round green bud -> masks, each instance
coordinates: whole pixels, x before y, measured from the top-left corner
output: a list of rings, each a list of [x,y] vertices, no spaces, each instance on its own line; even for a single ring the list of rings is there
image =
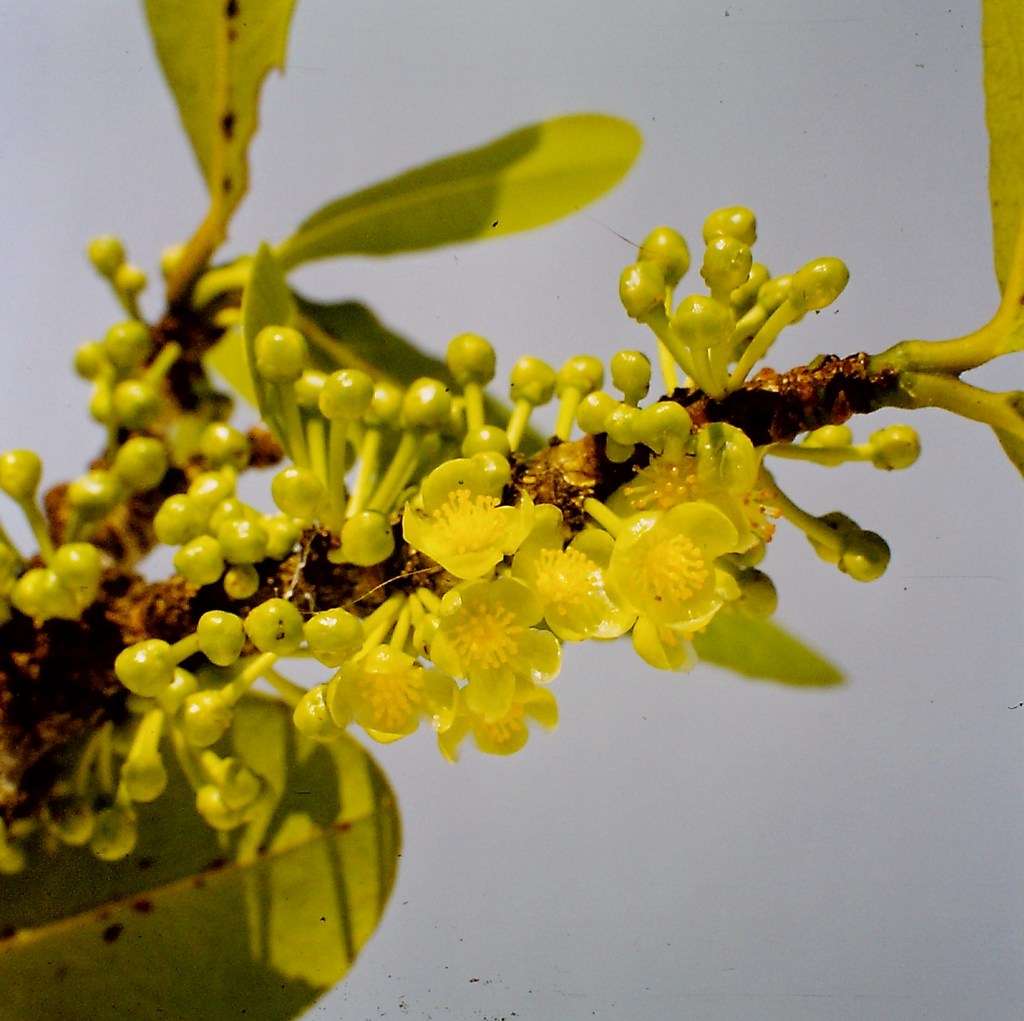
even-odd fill
[[[235,614],[219,610],[205,612],[200,618],[196,630],[200,651],[215,665],[225,667],[234,663],[239,657],[245,642],[245,634],[241,618]]]
[[[326,743],[335,740],[341,732],[331,716],[326,701],[326,685],[318,685],[305,693],[297,704],[293,714],[294,725],[302,735],[313,740]]]
[[[88,341],[78,346],[76,350],[73,363],[75,373],[81,378],[87,380],[94,380],[100,375],[108,363],[107,357],[103,345],[97,341]]]
[[[920,442],[917,432],[910,425],[894,424],[875,431],[868,440],[872,448],[871,457],[873,465],[877,468],[885,470],[899,470],[907,468],[914,464],[920,455]]]
[[[826,425],[808,433],[804,439],[802,445],[813,448],[846,447],[850,446],[854,439],[852,430],[847,425]]]
[[[372,378],[365,372],[353,369],[341,369],[326,377],[323,389],[319,397],[319,408],[322,414],[329,419],[352,420],[358,419],[366,413],[374,398],[374,384]]]
[[[89,261],[102,276],[111,277],[124,262],[125,258],[125,253],[123,245],[120,239],[111,235],[101,235],[94,238],[88,243],[86,251]]]
[[[376,511],[362,511],[347,519],[343,526],[341,534],[341,555],[345,561],[360,566],[369,566],[382,562],[394,551],[394,538],[393,531],[384,515]]]
[[[319,407],[319,399],[324,387],[327,378],[326,374],[321,371],[313,369],[306,369],[295,383],[295,396],[300,408],[307,411],[316,411]]]
[[[605,432],[608,416],[617,408],[619,403],[607,393],[599,389],[590,393],[582,399],[577,410],[577,422],[582,431],[588,434],[595,435]]]
[[[181,243],[166,246],[160,251],[159,261],[161,273],[166,278],[170,277],[176,270],[186,249],[185,245]]]
[[[756,242],[756,216],[748,207],[732,206],[717,209],[710,213],[704,222],[702,235],[706,244],[719,237],[725,237],[738,240],[748,247]]]
[[[692,423],[689,413],[678,403],[665,399],[641,409],[633,425],[633,431],[637,440],[656,452],[661,452],[668,437],[673,436],[683,438],[689,437],[692,427]]]
[[[628,316],[641,322],[656,310],[664,307],[667,290],[667,285],[662,267],[658,263],[644,261],[629,265],[621,273],[619,283],[619,292],[620,300]]]
[[[648,394],[651,380],[651,362],[644,353],[634,350],[619,350],[612,358],[610,364],[611,376],[613,385],[622,392],[628,402],[636,404]]]
[[[187,495],[208,515],[224,500],[234,495],[237,477],[233,469],[225,467],[219,470],[204,472],[196,476],[189,485]]]
[[[402,421],[407,428],[438,429],[447,423],[451,412],[451,396],[448,388],[439,380],[423,377],[413,381],[404,395],[402,410]]]
[[[217,531],[217,540],[226,561],[231,564],[253,564],[263,560],[266,554],[267,535],[259,521],[245,518],[230,518],[221,523]]]
[[[737,313],[742,315],[755,305],[760,289],[768,280],[770,275],[768,269],[764,264],[754,262],[751,267],[748,279],[733,290],[730,296],[730,304]]]
[[[636,420],[640,413],[636,408],[629,405],[618,403],[606,418],[605,429],[608,436],[614,443],[630,447],[638,441],[635,432]]]
[[[265,653],[270,652],[280,656],[288,655],[297,651],[303,640],[303,620],[298,610],[292,603],[280,598],[271,598],[251,610],[246,617],[244,625],[246,633],[259,651]]]
[[[511,469],[507,457],[495,451],[485,451],[473,455],[472,459],[482,472],[484,484],[488,487],[489,492],[499,491],[507,485],[511,476]]]
[[[184,494],[176,494],[167,498],[161,505],[154,518],[154,532],[159,542],[169,545],[183,545],[202,534],[206,524],[207,516],[204,510],[195,499]]]
[[[700,428],[696,440],[697,476],[701,484],[712,489],[722,489],[737,494],[749,492],[756,482],[759,465],[759,460],[752,442],[743,431],[727,423],[713,423]]]
[[[246,435],[234,427],[224,422],[214,422],[206,426],[199,438],[199,451],[208,463],[215,467],[229,465],[237,469],[245,468],[249,459],[249,441]]]
[[[201,535],[184,544],[173,557],[173,565],[178,574],[193,584],[202,586],[214,583],[220,578],[224,570],[223,552],[219,542],[210,536]]]
[[[843,512],[833,511],[820,516],[818,520],[841,537],[859,531],[857,524]],[[838,564],[840,552],[834,545],[821,543],[808,536],[808,540],[820,559],[832,564]]]
[[[220,690],[210,689],[192,693],[184,699],[181,712],[181,723],[182,731],[187,742],[192,747],[205,748],[216,743],[225,733],[232,722],[233,714],[231,706]]]
[[[675,287],[686,273],[690,264],[690,254],[686,241],[680,233],[667,226],[660,226],[653,229],[644,240],[640,248],[638,262],[655,264],[661,271],[664,282],[670,287]]]
[[[510,395],[513,401],[524,400],[533,406],[542,406],[550,401],[554,393],[556,381],[556,375],[552,367],[540,359],[530,356],[522,356],[514,365],[510,373]]]
[[[121,500],[124,494],[120,481],[112,472],[100,469],[93,469],[71,482],[67,490],[67,499],[70,506],[85,520],[95,520],[104,516]]]
[[[152,342],[149,330],[145,324],[137,320],[128,320],[109,327],[104,338],[104,348],[108,359],[118,370],[129,371],[141,365],[149,355],[152,347]]]
[[[87,542],[74,542],[61,545],[54,553],[50,563],[50,567],[64,586],[70,589],[95,590],[99,583],[103,568],[102,555],[97,547]]]
[[[271,482],[271,494],[275,503],[286,515],[306,521],[315,520],[324,504],[327,495],[323,484],[317,475],[308,469],[291,466],[277,473]]]
[[[750,568],[741,572],[737,578],[741,594],[741,605],[743,609],[759,617],[769,617],[776,611],[778,604],[778,596],[776,588],[771,578],[763,572],[754,568]]]
[[[124,784],[127,795],[132,801],[147,803],[158,799],[166,788],[168,776],[160,756],[156,752],[145,755],[129,755],[121,769],[120,780]]]
[[[133,296],[142,292],[147,284],[147,276],[141,268],[131,263],[125,262],[116,269],[114,276],[114,285],[117,290],[127,295]]]
[[[260,583],[259,572],[250,564],[238,564],[230,567],[225,573],[223,580],[223,587],[226,595],[233,600],[241,600],[248,599],[257,592]]]
[[[455,381],[461,386],[473,382],[485,385],[493,379],[496,366],[496,356],[493,346],[483,337],[474,333],[463,333],[456,336],[449,342],[446,354],[446,363]]]
[[[749,246],[731,236],[720,236],[712,239],[706,247],[701,269],[701,276],[710,289],[731,292],[748,280],[752,264],[752,256]]]
[[[734,324],[730,310],[723,304],[706,295],[690,295],[682,300],[673,315],[671,321],[671,329],[687,346],[707,349],[716,348],[727,343],[731,335]]]
[[[397,426],[401,414],[404,393],[401,388],[390,382],[382,380],[376,382],[370,406],[365,415],[367,426],[378,427]]]
[[[226,832],[236,828],[245,821],[245,814],[243,810],[229,808],[225,802],[221,789],[212,784],[200,786],[196,793],[196,810],[211,828],[222,832]]]
[[[569,358],[563,365],[556,376],[556,393],[560,396],[570,389],[577,390],[581,395],[585,395],[601,387],[604,379],[604,367],[600,359],[589,355],[579,355]]]
[[[99,423],[106,425],[112,421],[113,413],[112,395],[110,389],[105,386],[95,386],[89,400],[88,409],[90,416]]]
[[[162,480],[168,468],[168,457],[164,445],[154,437],[136,436],[129,439],[118,449],[114,459],[113,472],[120,482],[132,492],[143,492],[155,488]]]
[[[305,622],[303,630],[310,654],[325,666],[338,667],[350,659],[359,651],[365,638],[362,624],[358,618],[341,608],[336,608],[315,614]]]
[[[24,502],[33,499],[41,481],[42,471],[42,461],[34,451],[21,449],[4,451],[0,456],[0,488],[15,501]]]
[[[160,397],[156,389],[149,383],[139,379],[128,379],[117,384],[113,391],[112,406],[114,414],[119,422],[128,429],[146,429],[160,412]]]
[[[64,586],[56,572],[49,568],[32,568],[25,572],[15,583],[10,594],[11,604],[22,613],[38,620],[45,620],[54,618],[77,619],[79,615],[79,609],[72,593]]]
[[[856,581],[867,582],[876,580],[884,574],[890,559],[890,551],[888,545],[880,535],[871,531],[856,529],[843,534],[837,567]]]
[[[800,310],[816,310],[824,308],[833,302],[842,292],[849,280],[849,272],[845,264],[839,259],[828,257],[809,262],[793,275],[789,300]]]
[[[767,280],[759,289],[756,303],[770,315],[789,298],[792,288],[793,279],[792,275],[784,275]]]
[[[462,442],[461,450],[462,456],[469,457],[477,453],[494,452],[506,457],[510,451],[508,436],[506,430],[497,426],[485,425],[467,433]]]
[[[182,705],[185,699],[197,690],[198,684],[196,677],[190,672],[179,666],[175,669],[173,681],[158,698],[160,707],[170,715],[175,714]]]
[[[137,840],[137,824],[133,813],[119,806],[114,806],[103,810],[96,815],[94,822],[90,845],[93,854],[101,860],[111,862],[124,859],[134,850]]]
[[[280,560],[284,558],[295,546],[301,534],[301,524],[291,516],[284,514],[277,515],[266,515],[261,519],[268,536],[267,549],[267,556]]]
[[[229,520],[238,519],[256,520],[260,515],[237,497],[228,497],[217,504],[208,518],[206,531],[215,535],[222,524]]]
[[[306,340],[298,330],[285,326],[266,326],[256,336],[254,342],[256,370],[260,376],[271,382],[282,383],[297,381],[302,375],[308,355]]]
[[[157,639],[147,639],[127,647],[116,658],[114,666],[117,677],[128,690],[143,697],[153,697],[162,693],[173,682],[176,665],[170,647],[167,642]]]

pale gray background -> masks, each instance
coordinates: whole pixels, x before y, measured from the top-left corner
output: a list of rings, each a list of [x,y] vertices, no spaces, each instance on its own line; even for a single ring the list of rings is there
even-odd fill
[[[321,1018],[728,1019],[1012,1019],[1024,1011],[1024,803],[1021,778],[1024,682],[1021,672],[1021,484],[986,430],[931,413],[914,416],[927,447],[919,466],[906,475],[785,465],[778,473],[811,510],[842,507],[892,540],[894,564],[883,582],[861,587],[816,560],[801,537],[782,528],[768,562],[782,593],[781,616],[848,667],[848,687],[820,694],[740,681],[705,668],[683,678],[648,670],[624,645],[571,648],[557,688],[564,724],[510,762],[468,754],[458,768],[442,763],[426,734],[378,753],[402,800],[407,838],[399,883],[386,918],[348,982],[313,1012]],[[709,208],[742,200],[760,213],[765,262],[785,268],[822,253],[844,256],[854,276],[836,309],[787,334],[773,360],[781,366],[820,351],[876,350],[903,336],[942,337],[973,328],[993,309],[977,8],[966,2],[651,2],[300,2],[286,79],[270,81],[251,168],[255,192],[232,230],[236,251],[281,236],[319,201],[536,118],[587,108],[633,117],[648,139],[636,171],[616,193],[583,215],[513,240],[394,260],[334,262],[301,272],[301,285],[323,297],[364,296],[394,325],[435,348],[464,328],[488,334],[506,359],[527,349],[559,356],[646,342],[619,311],[614,281],[631,251],[609,228],[634,239],[665,220],[695,238]],[[160,246],[180,238],[202,215],[203,193],[133,3],[21,3],[0,4],[2,263],[3,444],[41,446],[53,481],[79,470],[99,436],[82,418],[86,390],[67,370],[74,344],[103,330],[116,313],[80,255],[88,236],[113,229],[151,270]],[[989,383],[1022,378],[1019,359],[987,372]]]

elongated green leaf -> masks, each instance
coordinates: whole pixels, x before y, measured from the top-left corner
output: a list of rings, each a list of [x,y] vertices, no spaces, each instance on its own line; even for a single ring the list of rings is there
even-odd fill
[[[701,659],[747,677],[774,681],[797,686],[828,686],[842,683],[843,677],[837,667],[770,620],[754,616],[725,606],[712,620],[703,633],[696,634],[693,645]]]
[[[982,37],[984,57],[984,81],[986,97],[986,117],[990,139],[989,187],[992,212],[994,254],[996,273],[1001,289],[1005,286],[1021,215],[1024,210],[1024,5],[1018,0],[982,0]]]
[[[248,189],[248,146],[258,126],[258,98],[265,77],[272,68],[283,69],[290,21],[296,0],[145,0],[145,11],[156,51],[211,197],[211,214],[221,230]]]
[[[1024,443],[1017,437],[1007,431],[995,428],[994,432],[1002,448],[1011,462],[1024,477]]]
[[[553,119],[514,131],[479,148],[449,156],[329,203],[307,219],[277,250],[286,268],[315,259],[352,254],[385,255],[512,233],[536,227],[575,212],[608,191],[625,175],[639,152],[642,137],[633,125],[617,118],[595,114],[580,114]]]
[[[298,736],[282,704],[253,697],[240,704],[234,732],[235,751],[278,792],[285,791],[265,832],[235,842],[226,851],[194,811],[192,790],[175,768],[166,794],[141,810],[139,848],[126,861],[102,864],[83,850],[62,849],[48,857],[35,848],[27,872],[0,880],[0,1020],[66,1021],[70,1019],[183,1018],[200,1021],[241,1018],[274,1021],[297,1016],[346,973],[361,946],[374,930],[394,882],[400,837],[395,801],[381,773],[361,747],[347,738],[331,746],[313,745]]]

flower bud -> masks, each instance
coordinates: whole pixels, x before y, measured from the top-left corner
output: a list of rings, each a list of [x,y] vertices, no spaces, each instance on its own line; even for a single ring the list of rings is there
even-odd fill
[[[42,472],[42,461],[34,451],[20,449],[7,451],[0,455],[0,488],[15,501],[24,502],[33,499],[40,483]]]
[[[226,464],[241,470],[249,461],[249,442],[247,436],[239,430],[227,423],[214,421],[205,427],[199,439],[199,452],[212,467],[219,467]]]
[[[310,654],[325,666],[337,667],[348,660],[358,652],[364,640],[363,626],[357,618],[340,607],[314,614],[304,625],[303,630]]]
[[[114,666],[116,675],[123,685],[135,694],[145,697],[153,697],[163,692],[172,682],[176,665],[167,642],[157,639],[148,639],[127,647],[117,656]]]
[[[369,566],[382,562],[394,551],[394,537],[392,529],[384,515],[376,511],[361,511],[345,521],[341,533],[341,556],[347,562],[362,566]]]
[[[837,567],[856,581],[867,582],[874,581],[883,575],[888,565],[891,556],[889,546],[882,537],[871,531],[856,529],[847,532],[842,538]]]
[[[265,601],[249,612],[245,619],[244,627],[247,635],[260,652],[271,652],[279,656],[291,654],[299,648],[303,639],[303,623],[299,610],[291,603],[281,598],[273,598]]]
[[[622,271],[619,282],[619,296],[627,315],[641,322],[653,312],[664,307],[667,290],[667,285],[663,269],[658,263],[645,261],[632,264]]]
[[[581,402],[577,411],[577,423],[584,432],[593,435],[605,433],[607,417],[618,407],[618,402],[606,392],[598,390],[587,395]]]
[[[321,414],[330,419],[354,420],[363,416],[369,408],[374,397],[374,384],[372,379],[367,373],[352,369],[343,369],[335,372],[326,378],[318,403]]]
[[[686,241],[681,234],[668,226],[660,226],[653,229],[644,240],[639,251],[639,262],[653,264],[661,270],[663,281],[669,287],[675,287],[686,273],[690,264],[690,255]]]
[[[613,385],[622,392],[627,402],[635,405],[647,395],[651,380],[651,364],[646,355],[639,351],[629,350],[619,350],[612,358],[610,364],[611,376]]]
[[[920,441],[916,430],[907,425],[894,424],[876,431],[868,438],[872,449],[871,456],[873,465],[877,468],[885,470],[899,470],[907,468],[914,464],[920,455]]]
[[[245,640],[245,634],[241,618],[234,614],[218,610],[205,612],[200,618],[196,630],[200,651],[215,665],[225,667],[234,663],[240,656]]]
[[[114,474],[131,492],[144,492],[155,488],[162,480],[168,468],[168,459],[166,450],[160,441],[152,437],[137,436],[129,439],[119,448],[115,456],[113,467]]]
[[[269,382],[278,383],[294,382],[300,378],[305,367],[308,351],[305,339],[299,331],[291,327],[283,326],[267,326],[260,330],[254,341],[256,369],[259,375]]]
[[[702,236],[706,244],[719,237],[725,237],[738,240],[748,247],[756,242],[756,216],[750,209],[742,206],[731,206],[717,209],[708,215],[703,226]]]
[[[496,357],[493,347],[485,338],[473,333],[465,333],[455,336],[449,343],[446,355],[446,363],[456,383],[463,387],[470,382],[486,385],[493,379],[495,373]]]
[[[134,320],[127,320],[110,327],[104,337],[104,346],[105,352],[111,363],[120,370],[125,371],[133,370],[143,363],[149,355],[152,347],[152,342],[149,330],[144,323]]]
[[[105,277],[112,277],[125,260],[125,253],[123,245],[120,239],[111,235],[101,235],[92,239],[88,244],[86,251],[89,260],[99,274]]]
[[[833,302],[844,289],[849,279],[849,272],[844,263],[839,259],[828,257],[809,262],[794,274],[789,300],[800,310],[816,310],[824,308]]]
[[[585,395],[601,387],[604,376],[604,367],[598,358],[588,355],[579,355],[570,358],[563,364],[556,377],[556,392],[560,397],[567,389],[574,389]]]
[[[149,383],[140,379],[127,379],[117,384],[113,391],[112,406],[114,414],[119,422],[128,429],[146,429],[160,412],[160,398],[155,388]]]
[[[752,255],[748,245],[730,236],[719,236],[711,240],[706,247],[701,270],[701,275],[708,287],[714,292],[721,290],[730,293],[748,280],[752,263]]]
[[[529,356],[524,356],[517,361],[510,372],[510,394],[513,401],[524,400],[533,406],[540,406],[549,402],[554,394],[556,379],[556,375],[551,366],[539,359]]]
[[[716,348],[728,342],[734,325],[729,308],[712,298],[704,295],[690,295],[681,302],[672,316],[671,325],[672,330],[688,347],[709,349]]]

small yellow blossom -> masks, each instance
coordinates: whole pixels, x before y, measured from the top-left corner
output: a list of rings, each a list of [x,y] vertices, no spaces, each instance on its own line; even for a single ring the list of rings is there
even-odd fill
[[[533,627],[543,616],[540,602],[527,586],[509,577],[500,577],[496,580],[465,583],[447,593],[442,601],[439,627],[430,644],[430,657],[440,669],[457,678],[464,678],[469,682],[462,692],[467,709],[490,722],[503,718],[508,712],[515,696],[517,681],[544,682],[556,676],[560,666],[560,643],[553,634]]]
[[[549,731],[557,726],[558,710],[555,698],[549,691],[529,682],[520,682],[517,686],[514,698],[506,714],[490,721],[461,704],[452,727],[438,735],[439,748],[447,760],[456,762],[459,752],[459,745],[470,732],[479,750],[488,754],[509,755],[519,751],[527,742],[529,734],[528,723],[531,719]]]
[[[517,506],[503,506],[500,499],[508,474],[493,470],[483,455],[472,458],[460,458],[442,464],[427,476],[416,499],[407,506],[403,518],[403,535],[409,544],[437,562],[454,576],[464,579],[475,579],[485,575],[508,554],[514,553],[530,531],[533,518],[533,503],[525,496]]]
[[[390,646],[383,645],[371,650],[365,657],[343,664],[328,685],[327,702],[332,717],[340,727],[354,719],[375,740],[389,742],[414,732],[422,719],[428,718],[436,730],[443,731],[452,724],[457,693],[455,682],[438,670],[426,669],[410,656]]]
[[[534,528],[515,556],[511,574],[527,585],[541,602],[544,618],[553,632],[562,640],[605,639],[617,637],[628,631],[636,615],[612,602],[605,590],[604,576],[614,544],[612,537],[602,529],[588,528],[576,535],[567,547],[563,548],[566,534],[561,511],[553,505],[540,505],[535,510]]]

